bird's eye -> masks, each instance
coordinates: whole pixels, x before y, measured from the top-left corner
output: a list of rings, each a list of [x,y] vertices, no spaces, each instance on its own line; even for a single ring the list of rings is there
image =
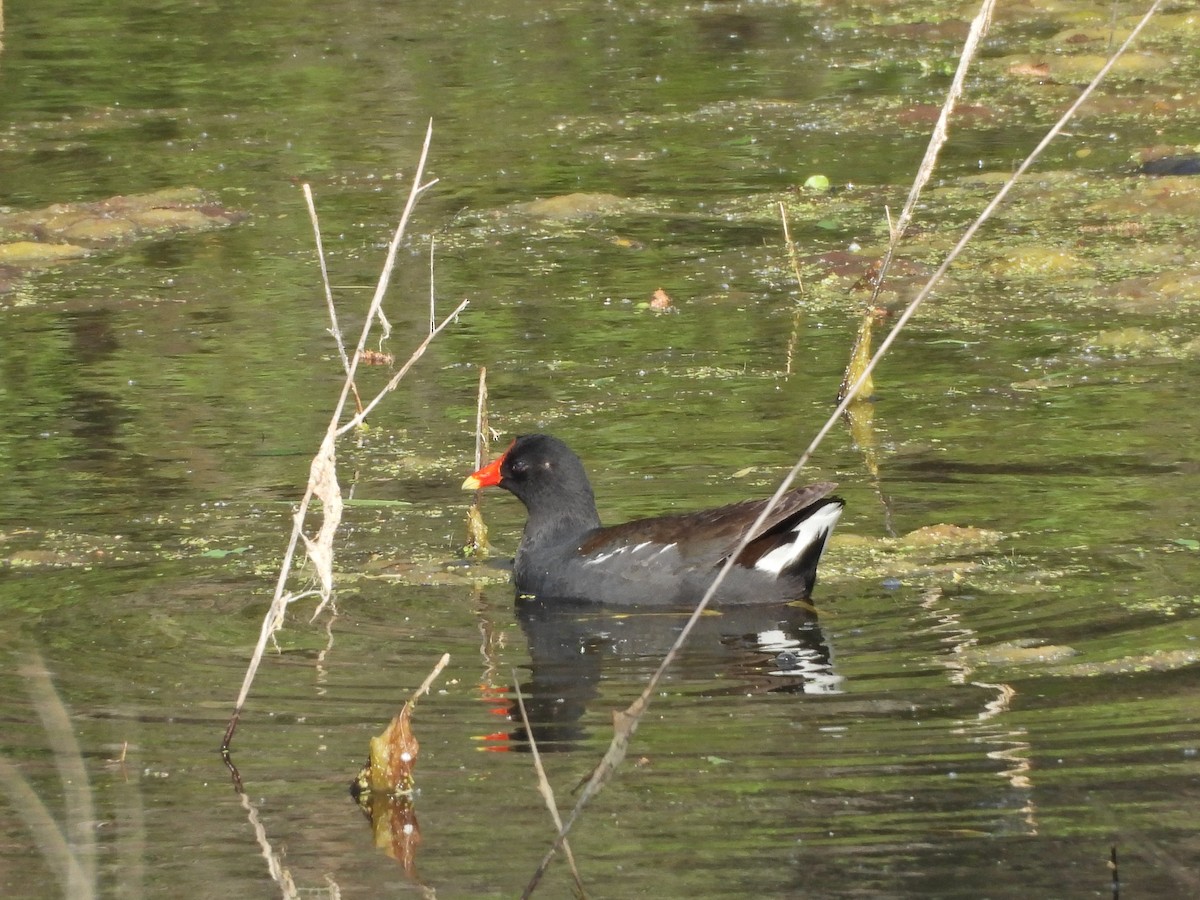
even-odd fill
[[[528,464],[525,460],[514,460],[510,466],[510,470],[513,475],[523,475],[527,473],[529,467]]]

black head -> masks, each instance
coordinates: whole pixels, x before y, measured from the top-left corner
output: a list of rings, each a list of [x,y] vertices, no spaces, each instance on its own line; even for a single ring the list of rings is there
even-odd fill
[[[469,477],[464,483],[464,488],[475,489],[491,486],[498,486],[510,492],[523,502],[532,516],[566,517],[580,519],[599,524],[595,506],[594,495],[582,462],[561,440],[545,434],[519,435],[502,456]]]

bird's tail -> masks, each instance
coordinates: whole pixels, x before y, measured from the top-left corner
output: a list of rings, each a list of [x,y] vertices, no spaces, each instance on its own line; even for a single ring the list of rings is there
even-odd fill
[[[805,598],[810,594],[815,584],[817,568],[829,538],[843,510],[844,501],[837,497],[827,497],[815,502],[801,513],[799,519],[791,522],[788,530],[791,536],[756,561],[754,568],[774,573],[781,578],[799,579],[803,582]]]

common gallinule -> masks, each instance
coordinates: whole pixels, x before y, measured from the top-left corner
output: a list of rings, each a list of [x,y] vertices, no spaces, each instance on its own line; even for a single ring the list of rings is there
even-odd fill
[[[518,436],[502,456],[466,478],[462,486],[469,491],[496,485],[514,494],[527,507],[528,517],[514,561],[514,580],[519,595],[589,601],[618,605],[685,605],[697,602],[768,501],[751,500],[696,512],[637,520],[622,525],[602,527],[592,489],[581,461],[562,441],[544,434]],[[826,481],[786,493],[732,568],[712,601],[719,604],[780,603],[808,598],[814,585],[818,563],[844,503],[829,493],[837,486]]]

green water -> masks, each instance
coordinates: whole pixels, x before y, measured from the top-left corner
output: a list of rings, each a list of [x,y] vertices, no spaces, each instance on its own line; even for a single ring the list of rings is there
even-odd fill
[[[8,7],[0,61],[0,206],[20,210],[191,185],[251,217],[230,229],[120,245],[67,265],[0,276],[0,655],[0,894],[50,898],[67,892],[24,782],[80,854],[97,896],[210,897],[332,894],[518,896],[553,834],[511,706],[514,678],[530,696],[561,807],[606,746],[612,712],[635,698],[671,638],[669,621],[572,622],[566,633],[520,622],[501,573],[452,565],[463,542],[478,367],[488,367],[492,423],[503,435],[547,429],[575,445],[589,466],[606,522],[768,494],[830,412],[864,299],[854,288],[903,199],[973,9],[884,4],[182,3],[113,3],[89,12],[55,1]],[[822,629],[789,633],[809,669],[780,674],[779,644],[749,638],[781,623],[724,620],[698,635],[655,699],[621,771],[579,822],[571,841],[590,897],[1107,896],[1112,845],[1130,894],[1196,894],[1198,604],[1196,242],[1200,179],[1138,179],[1132,156],[1152,144],[1180,152],[1200,142],[1194,24],[1176,12],[1141,42],[1140,72],[1113,80],[1005,207],[877,373],[872,431],[833,430],[808,475],[837,480],[848,507],[815,593]],[[311,625],[301,602],[258,675],[234,747],[251,816],[216,753],[273,587],[295,504],[341,383],[300,183],[313,185],[342,326],[356,336],[431,117],[430,178],[392,284],[390,352],[404,360],[427,328],[431,241],[438,309],[472,301],[359,435],[339,447],[339,478],[354,498],[338,540],[339,617]],[[1001,12],[968,93],[975,110],[954,132],[908,248],[903,296],[959,232],[1078,89],[1074,80],[1018,77],[1012,63],[1104,52],[1112,10],[1082,3]],[[420,844],[412,874],[380,852],[345,790],[385,723],[445,651],[452,662],[417,712]],[[575,191],[621,198],[606,214],[549,220],[518,205]],[[494,545],[511,554],[523,522],[517,502],[497,495],[484,506]],[[894,538],[944,523],[987,533],[926,547]],[[785,201],[806,277],[798,289],[783,242],[777,203]],[[52,725],[52,683],[78,748]],[[570,877],[553,867],[541,895],[566,896]],[[678,312],[657,316],[644,306],[662,287]],[[828,196],[799,188],[814,173],[834,183]],[[359,380],[365,397],[390,374],[371,368]]]

